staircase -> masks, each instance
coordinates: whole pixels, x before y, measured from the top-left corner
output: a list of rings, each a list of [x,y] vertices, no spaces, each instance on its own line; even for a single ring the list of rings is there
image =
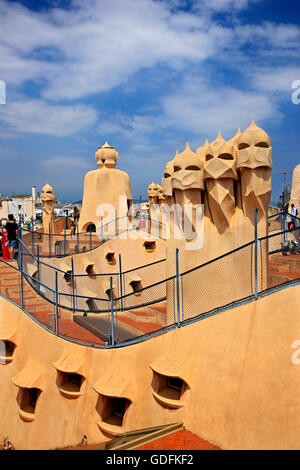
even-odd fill
[[[120,312],[114,312],[114,326],[115,342],[120,343],[159,330],[167,325],[167,310],[165,302],[161,302],[147,307]],[[81,315],[77,314],[73,316],[74,321],[104,341],[106,341],[111,332],[111,314],[100,314],[90,313],[86,315]]]
[[[280,253],[269,256],[268,288],[275,287],[283,283],[295,280],[296,279],[300,279],[300,254],[284,256]]]
[[[55,306],[39,295],[28,283],[24,277],[23,280],[24,309],[39,322],[54,330],[55,328]],[[94,344],[105,344],[100,338],[94,335],[89,331],[83,328],[77,323],[73,321],[71,312],[60,308],[59,313],[58,330],[59,334],[77,340]],[[17,266],[17,262],[12,262],[7,264],[3,263],[0,258],[0,293],[21,306],[20,285],[20,273],[12,268]]]

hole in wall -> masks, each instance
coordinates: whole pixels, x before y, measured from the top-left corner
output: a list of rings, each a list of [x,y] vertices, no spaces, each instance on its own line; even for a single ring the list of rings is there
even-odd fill
[[[115,255],[114,252],[111,252],[107,253],[105,257],[107,262],[108,262],[109,265],[115,265],[116,263]]]
[[[86,268],[86,272],[90,278],[94,279],[96,276],[96,274],[94,270],[94,266],[93,264],[89,264]]]
[[[134,280],[129,283],[129,284],[131,287],[133,292],[138,294],[140,295],[141,294],[137,291],[140,291],[142,288],[142,284],[140,280]]]
[[[26,421],[32,421],[35,417],[36,408],[37,404],[41,391],[37,388],[20,388],[18,394],[17,400],[19,404],[19,412],[21,417]]]
[[[13,356],[16,346],[13,342],[8,340],[3,340],[5,341],[0,341],[0,364],[7,364],[11,362],[13,358]]]
[[[146,251],[147,252],[151,252],[155,251],[156,247],[156,242],[154,241],[145,241],[144,243],[144,247]]]

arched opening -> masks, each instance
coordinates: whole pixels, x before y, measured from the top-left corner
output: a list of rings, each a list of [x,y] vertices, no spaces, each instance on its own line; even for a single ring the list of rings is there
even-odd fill
[[[234,158],[231,154],[227,153],[222,153],[224,154],[220,154],[219,157],[220,159],[227,160],[233,160]]]
[[[111,290],[109,287],[105,292],[109,300],[116,300],[114,299],[116,299],[116,295],[115,288],[112,289],[112,292]],[[111,298],[111,291],[112,293],[112,299]]]
[[[155,251],[156,247],[156,242],[154,241],[145,241],[144,243],[144,247],[146,251],[147,252],[151,252]]]
[[[132,280],[129,284],[131,287],[133,292],[137,294],[137,295],[141,293],[138,292],[142,289],[142,284],[140,280]]]
[[[16,345],[11,341],[7,340],[3,340],[5,341],[0,341],[0,364],[6,364],[12,361],[13,360],[13,356]]]
[[[102,408],[100,415],[102,419],[102,422],[111,425],[115,426],[122,427],[125,414],[127,410],[131,403],[128,399],[119,397],[102,396],[102,404],[101,408]]]
[[[84,377],[80,374],[74,372],[70,372],[58,371],[58,375],[57,384],[60,391],[65,397],[70,398],[76,398],[81,395],[81,391],[82,385],[84,381]]]
[[[115,253],[113,252],[107,252],[106,257],[105,255],[106,260],[109,265],[114,265],[116,264]]]
[[[97,311],[97,306],[95,300],[92,298],[90,298],[86,300],[86,303],[90,311]]]
[[[37,388],[20,388],[17,399],[20,405],[19,411],[21,418],[26,421],[30,421],[34,420],[35,416],[35,412],[38,399],[42,391]]]
[[[238,150],[241,150],[249,147],[249,144],[247,143],[240,143],[238,147]]]
[[[189,165],[191,166],[186,167],[186,170],[196,171],[200,171],[200,168],[198,166],[194,165]]]
[[[71,283],[72,277],[72,271],[70,270],[66,272],[63,277],[64,277],[65,280],[68,284]]]
[[[181,378],[177,376],[169,376],[161,374],[157,372],[153,371],[153,375],[152,386],[154,396],[160,404],[168,408],[176,408],[182,406],[183,402],[183,398],[185,393],[189,388],[186,382]]]
[[[96,232],[96,227],[94,223],[89,223],[86,228],[86,232],[90,233],[91,232]]]
[[[255,144],[255,147],[265,148],[269,148],[269,144],[266,142],[259,142]]]
[[[94,279],[96,276],[96,274],[94,270],[94,266],[93,264],[89,264],[86,268],[86,272],[90,278]]]

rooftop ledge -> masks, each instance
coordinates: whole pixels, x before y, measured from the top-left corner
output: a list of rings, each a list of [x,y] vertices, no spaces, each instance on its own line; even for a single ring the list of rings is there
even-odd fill
[[[20,416],[24,421],[31,422],[35,419],[35,414],[31,411],[26,411],[26,409],[19,409],[19,414]]]
[[[162,396],[161,394],[157,393],[152,390],[152,393],[156,400],[163,405],[167,406],[170,408],[181,408],[183,405],[184,407],[184,402],[181,400],[177,399],[173,399],[166,396]]]
[[[60,392],[65,396],[69,398],[76,398],[81,396],[83,392],[80,391],[74,384],[70,383],[66,383],[59,387]]]
[[[102,431],[111,435],[115,436],[119,436],[123,435],[125,431],[123,430],[122,426],[114,424],[109,423],[102,420],[101,420],[97,423],[101,431]]]

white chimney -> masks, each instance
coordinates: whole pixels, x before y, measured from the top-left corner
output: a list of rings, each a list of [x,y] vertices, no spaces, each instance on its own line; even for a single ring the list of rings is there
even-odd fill
[[[35,202],[36,200],[36,186],[32,186],[32,201]]]

